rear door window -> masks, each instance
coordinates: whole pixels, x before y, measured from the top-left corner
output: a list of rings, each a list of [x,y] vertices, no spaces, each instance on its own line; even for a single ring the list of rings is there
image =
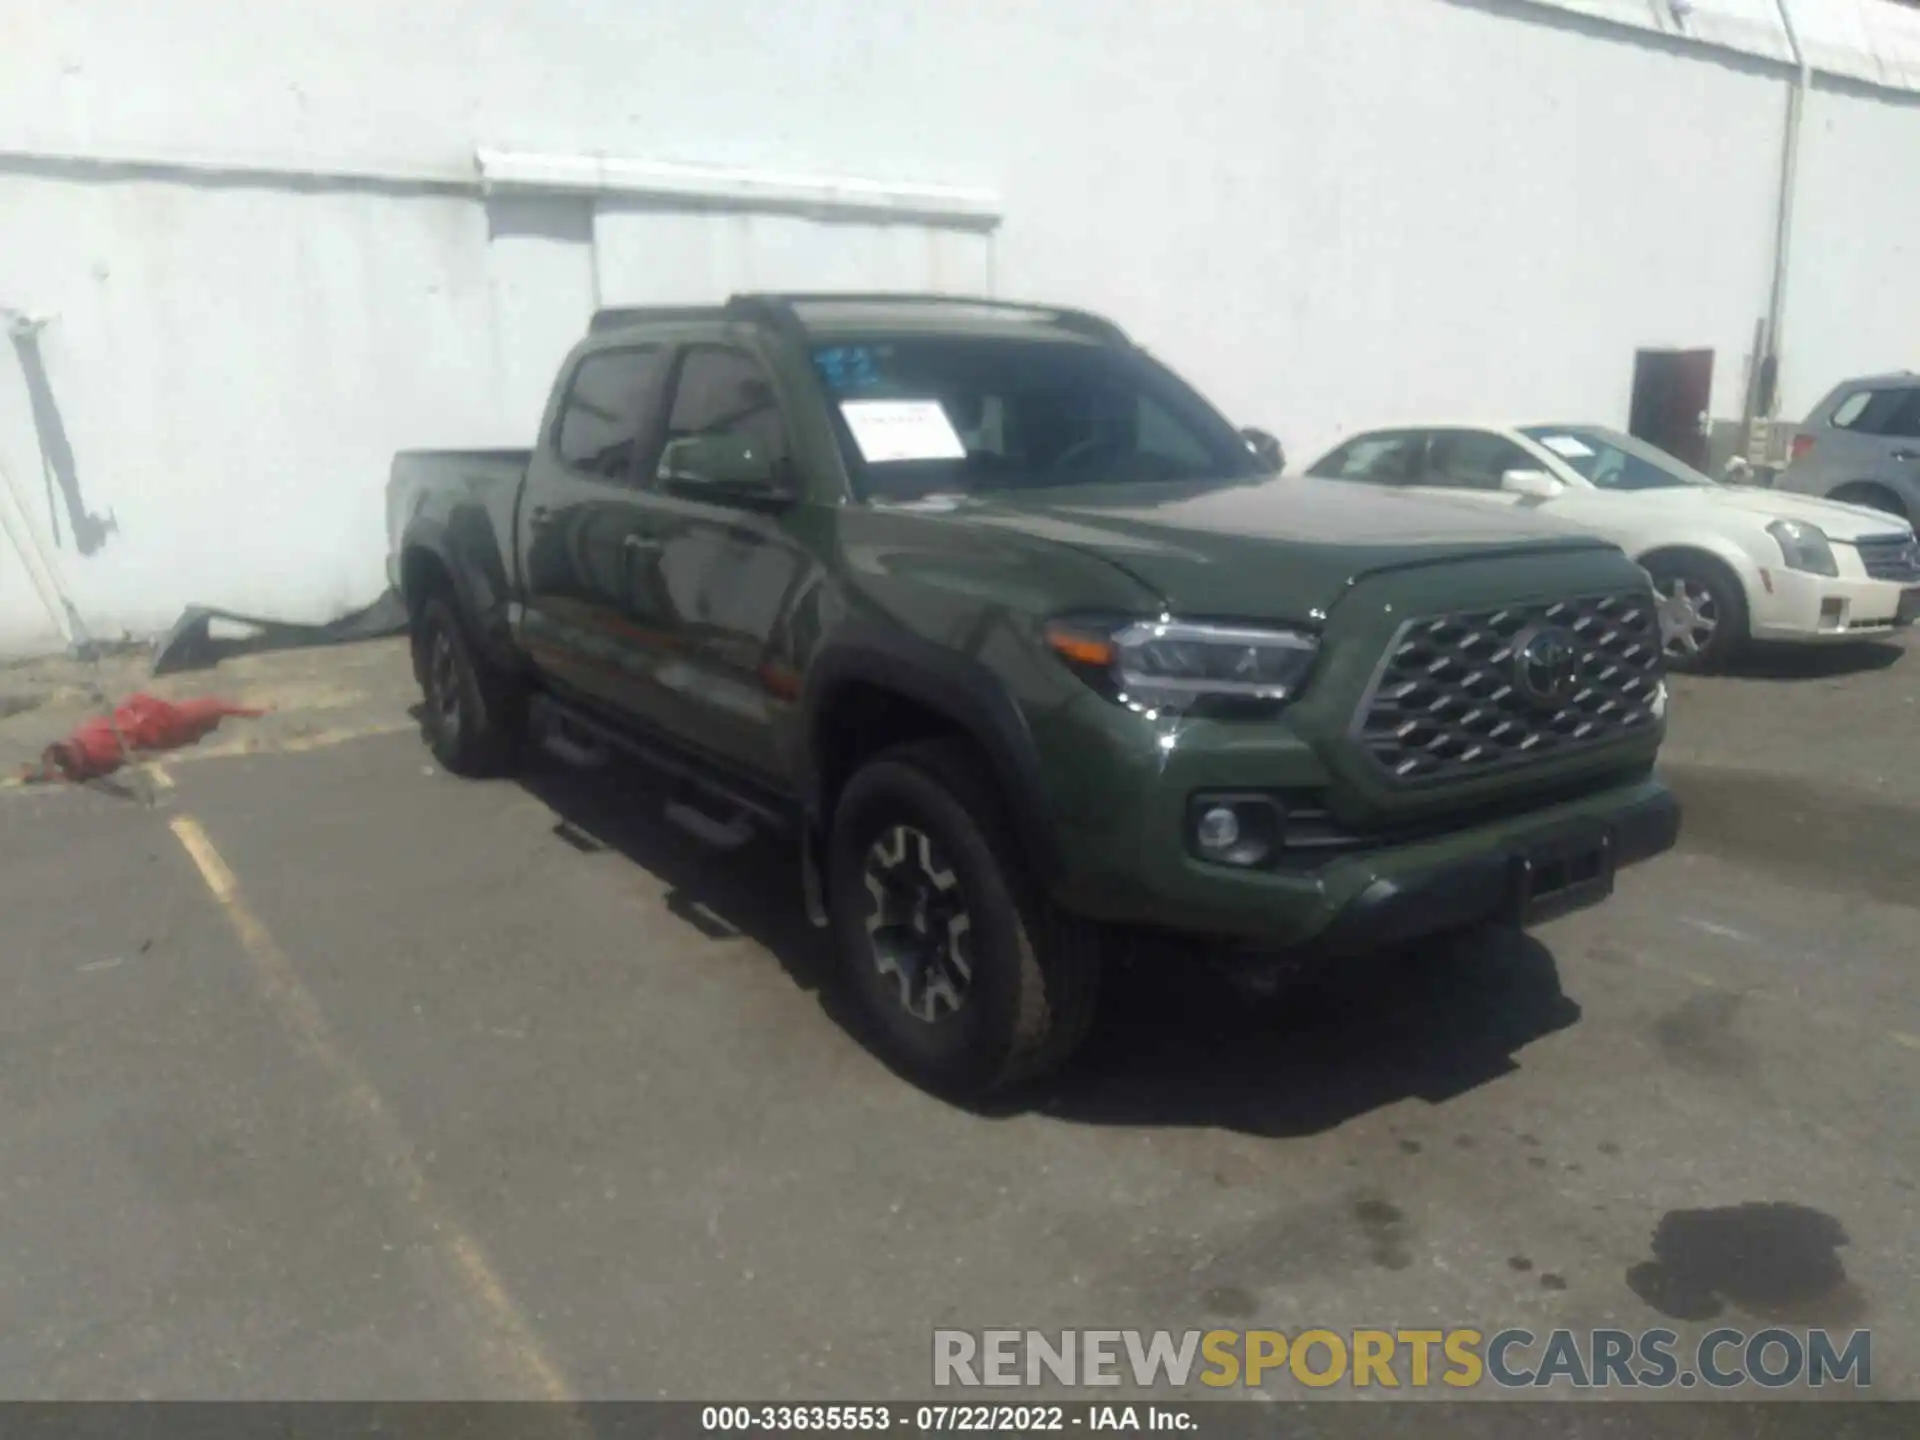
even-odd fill
[[[1904,433],[1894,427],[1903,417],[1903,411],[1911,411],[1915,398],[1920,392],[1910,388],[1860,389],[1844,398],[1833,410],[1829,423],[1833,428],[1864,435],[1887,435]]]
[[[1889,415],[1881,434],[1904,439],[1920,437],[1920,388],[1904,390],[1901,405]]]
[[[572,471],[605,479],[625,482],[632,476],[637,455],[645,449],[654,429],[668,354],[662,346],[645,346],[601,351],[586,356],[574,372],[556,429],[555,449],[560,461]]]

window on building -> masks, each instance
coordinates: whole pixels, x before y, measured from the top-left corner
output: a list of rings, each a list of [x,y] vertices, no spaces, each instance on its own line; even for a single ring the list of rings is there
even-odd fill
[[[572,469],[616,481],[630,478],[643,433],[652,428],[665,369],[666,351],[655,346],[594,352],[583,359],[571,380],[557,429],[556,450],[562,462]]]

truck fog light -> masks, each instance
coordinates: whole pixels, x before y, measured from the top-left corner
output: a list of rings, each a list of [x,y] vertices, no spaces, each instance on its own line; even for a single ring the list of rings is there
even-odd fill
[[[1194,795],[1188,808],[1188,843],[1191,854],[1207,862],[1243,868],[1258,866],[1271,859],[1281,843],[1285,815],[1278,801],[1266,794],[1213,794]]]
[[[1227,806],[1215,806],[1203,811],[1196,829],[1196,840],[1200,850],[1211,858],[1222,858],[1238,844],[1241,834],[1240,822],[1234,811]]]

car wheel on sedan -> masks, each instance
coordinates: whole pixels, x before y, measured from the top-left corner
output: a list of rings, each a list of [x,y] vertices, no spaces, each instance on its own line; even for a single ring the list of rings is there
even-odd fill
[[[1645,563],[1658,597],[1658,618],[1665,662],[1674,671],[1697,673],[1720,669],[1744,646],[1750,629],[1745,597],[1735,577],[1720,564],[1703,556],[1676,555],[1653,558]]]
[[[901,1072],[934,1093],[971,1099],[1039,1076],[1061,1064],[1087,1034],[1094,1008],[1100,963],[1091,927],[1060,912],[1030,879],[1000,806],[993,780],[963,743],[940,740],[897,747],[865,765],[849,781],[834,811],[828,859],[831,913],[844,982],[884,1057]]]

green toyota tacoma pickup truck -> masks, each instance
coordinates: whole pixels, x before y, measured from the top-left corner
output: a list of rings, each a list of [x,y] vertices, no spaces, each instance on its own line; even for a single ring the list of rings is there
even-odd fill
[[[402,452],[389,482],[390,567],[408,606],[431,746],[449,770],[476,775],[509,767],[531,731],[562,751],[636,755],[673,779],[666,814],[704,844],[737,845],[767,831],[790,835],[809,916],[833,929],[844,980],[892,1064],[929,1089],[975,1096],[1057,1065],[1088,1029],[1103,951],[1132,936],[1177,940],[1184,954],[1317,963],[1480,923],[1532,923],[1606,898],[1618,869],[1675,843],[1678,807],[1654,771],[1667,702],[1649,579],[1611,544],[1429,496],[1282,477],[1278,443],[1231,423],[1111,323],[1080,311],[928,296],[752,295],[713,308],[602,311],[565,361],[531,452]]]

